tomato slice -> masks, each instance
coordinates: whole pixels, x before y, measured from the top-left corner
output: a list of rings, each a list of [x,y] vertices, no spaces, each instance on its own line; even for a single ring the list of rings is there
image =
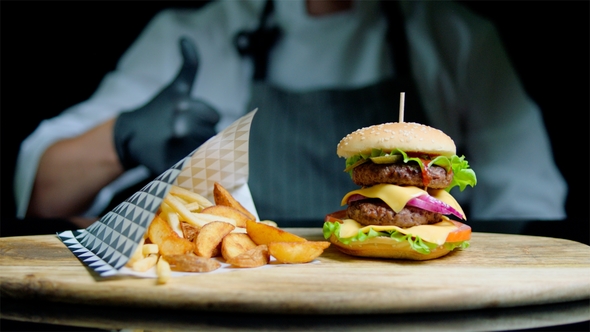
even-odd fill
[[[327,215],[326,216],[324,221],[327,222],[340,222],[347,217],[347,213],[346,210],[341,210],[329,214]]]
[[[459,242],[463,241],[470,240],[471,236],[471,227],[467,225],[460,222],[453,220],[449,220],[452,222],[458,227],[457,230],[454,231],[448,234],[446,241],[447,242]]]

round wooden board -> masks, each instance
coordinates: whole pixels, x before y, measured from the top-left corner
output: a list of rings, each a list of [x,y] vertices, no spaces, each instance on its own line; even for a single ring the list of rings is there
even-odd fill
[[[47,301],[113,306],[130,306],[140,308],[163,308],[219,312],[296,314],[343,314],[432,312],[519,306],[554,303],[590,299],[590,246],[567,240],[543,237],[484,233],[473,233],[470,248],[430,261],[402,261],[351,257],[340,252],[332,245],[315,263],[295,265],[278,265],[268,268],[245,269],[216,274],[206,273],[174,278],[164,285],[156,285],[155,280],[127,277],[102,278],[78,260],[55,235],[0,238],[0,296],[17,300],[36,299]],[[320,228],[294,228],[287,230],[311,240],[323,240]]]

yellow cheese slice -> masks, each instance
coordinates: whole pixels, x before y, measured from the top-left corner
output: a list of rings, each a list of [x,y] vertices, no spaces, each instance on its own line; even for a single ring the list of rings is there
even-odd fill
[[[453,223],[443,216],[445,220],[436,224],[415,226],[407,228],[402,228],[395,226],[363,226],[354,220],[350,219],[343,219],[340,228],[340,232],[339,236],[342,238],[348,238],[357,235],[359,231],[367,234],[371,228],[376,231],[391,231],[396,230],[403,234],[410,234],[414,236],[419,236],[422,240],[440,245],[444,244],[449,233],[454,232],[457,228]]]
[[[397,213],[403,209],[407,202],[411,199],[428,193],[422,189],[414,186],[400,186],[389,184],[380,184],[352,191],[346,194],[340,203],[343,206],[347,204],[348,197],[354,194],[358,194],[372,198],[379,198],[385,202],[391,209]]]

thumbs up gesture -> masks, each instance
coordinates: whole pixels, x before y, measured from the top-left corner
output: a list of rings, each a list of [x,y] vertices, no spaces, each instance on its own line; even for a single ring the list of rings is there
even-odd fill
[[[154,175],[158,175],[191,152],[215,134],[215,126],[219,120],[219,115],[217,111],[203,101],[191,98],[190,94],[198,71],[199,61],[197,52],[193,43],[187,38],[181,38],[179,42],[183,60],[183,64],[175,79],[146,104],[133,111],[121,113],[115,121],[114,132],[114,141],[118,156],[124,168],[128,169],[141,165],[146,166]]]

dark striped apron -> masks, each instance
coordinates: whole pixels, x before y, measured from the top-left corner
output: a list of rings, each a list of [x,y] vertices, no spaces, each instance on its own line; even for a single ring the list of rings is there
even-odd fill
[[[406,92],[405,111],[405,120],[426,123],[417,92],[411,79],[405,35],[401,19],[391,19],[391,14],[401,18],[396,2],[393,6],[385,5],[389,21],[398,23],[395,27],[390,23],[388,36],[395,60],[396,78],[356,89],[333,89],[299,93],[286,91],[269,84],[259,77],[264,68],[255,70],[258,76],[254,81],[248,110],[259,109],[252,123],[250,135],[249,184],[260,219],[273,219],[281,226],[320,226],[326,214],[342,209],[340,202],[346,192],[358,188],[344,171],[346,161],[336,155],[337,144],[347,134],[359,128],[385,122],[398,121],[399,100],[400,92]],[[272,11],[272,2],[270,11],[266,6],[260,27]]]

